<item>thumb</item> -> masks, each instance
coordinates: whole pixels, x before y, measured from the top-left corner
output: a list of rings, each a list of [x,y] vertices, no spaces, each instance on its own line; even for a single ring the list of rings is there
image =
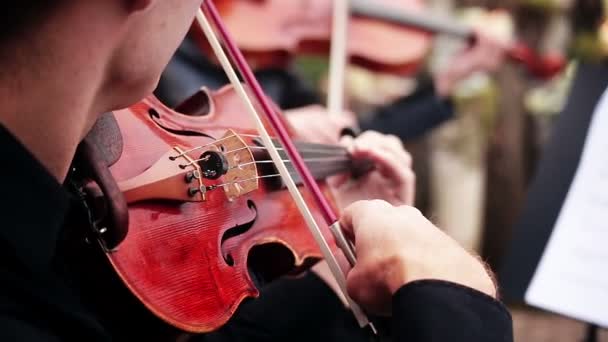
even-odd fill
[[[339,220],[340,226],[346,237],[350,239],[351,241],[355,242],[355,236],[356,234],[355,229],[355,224],[356,216],[358,212],[364,205],[364,201],[357,201],[348,206],[343,210]]]
[[[382,200],[361,200],[353,203],[344,209],[340,218],[339,222],[344,233],[351,241],[356,242],[356,237],[360,229],[362,228],[361,221],[373,214],[375,212],[380,212],[388,206],[392,207],[389,203]]]
[[[356,236],[361,233],[364,233],[366,222],[368,223],[373,222],[374,218],[378,218],[382,213],[386,213],[390,210],[394,210],[394,206],[383,200],[375,199],[373,200],[361,200],[353,203],[345,208],[342,212],[339,222],[344,233],[354,242],[356,242]]]

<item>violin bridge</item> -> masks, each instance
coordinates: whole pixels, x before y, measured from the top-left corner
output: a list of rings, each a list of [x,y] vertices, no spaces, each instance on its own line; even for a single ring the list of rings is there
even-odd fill
[[[253,154],[248,145],[242,137],[232,130],[228,130],[224,136],[216,143],[217,149],[225,155],[228,166],[228,171],[223,177],[221,186],[229,200],[242,196],[258,189],[259,185],[259,181],[257,168]]]

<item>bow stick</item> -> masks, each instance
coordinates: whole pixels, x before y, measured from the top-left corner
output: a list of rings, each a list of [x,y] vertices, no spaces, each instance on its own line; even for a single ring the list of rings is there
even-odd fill
[[[332,34],[331,40],[328,90],[327,101],[328,114],[335,116],[343,115],[345,92],[346,65],[348,58],[347,46],[348,36],[348,26],[350,14],[350,0],[333,0],[333,7]],[[338,246],[344,253],[352,268],[356,261],[354,247],[345,237],[339,226],[331,224],[330,229],[335,239]]]
[[[286,186],[321,250],[330,269],[346,299],[354,315],[361,327],[368,325],[375,334],[377,332],[363,311],[347,294],[345,275],[336,258],[333,254],[318,225],[311,213],[264,126],[262,121],[245,90],[210,24],[213,23],[226,47],[226,50],[236,65],[241,75],[251,89],[255,99],[260,105],[269,122],[276,133],[290,159],[301,177],[304,184],[312,194],[323,216],[328,227],[333,227],[332,231],[342,232],[336,215],[333,211],[291,140],[279,116],[273,109],[240,51],[236,46],[224,26],[214,5],[211,0],[205,0],[202,5],[209,16],[209,21],[201,9],[197,12],[196,21],[206,36],[227,76],[246,106],[266,147]],[[347,246],[338,246],[345,249],[345,254],[351,263],[354,262],[354,253]]]
[[[344,104],[344,98],[345,76],[347,56],[348,23],[349,13],[349,0],[333,0],[333,10],[332,31],[330,53],[330,69],[328,86],[327,105],[328,113],[335,116],[342,115]]]

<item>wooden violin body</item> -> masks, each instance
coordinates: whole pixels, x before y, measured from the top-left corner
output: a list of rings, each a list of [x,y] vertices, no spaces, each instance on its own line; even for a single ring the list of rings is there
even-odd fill
[[[439,18],[427,11],[423,0],[349,0],[350,12],[353,16],[348,22],[347,47],[346,53],[352,63],[380,72],[409,75],[418,70],[431,48],[434,35],[445,34],[474,43],[477,37],[476,31],[449,18]],[[215,0],[223,21],[234,36],[236,42],[254,68],[284,67],[296,54],[327,54],[330,46],[332,22],[332,0],[308,0],[295,2],[280,0]],[[544,79],[550,78],[562,70],[566,64],[564,57],[557,53],[541,55],[522,42],[515,42],[504,47],[506,53],[513,61],[524,64],[532,75]],[[210,51],[207,43],[199,33],[193,36],[205,52]]]
[[[167,108],[154,97],[149,97],[138,104],[115,113],[123,137],[124,149],[121,157],[111,168],[111,173],[117,180],[129,204],[129,228],[127,236],[115,251],[107,253],[109,260],[128,288],[157,316],[174,326],[189,332],[207,332],[217,329],[231,317],[242,300],[259,295],[253,274],[271,278],[304,267],[321,258],[321,254],[289,195],[274,177],[252,179],[273,173],[272,169],[251,162],[250,158],[259,159],[246,147],[255,145],[255,129],[244,116],[244,107],[230,86],[216,92],[207,94],[208,114],[203,116],[186,116]],[[200,162],[184,166],[209,150],[226,154],[224,174],[218,178],[205,174]],[[303,196],[309,200],[309,194],[303,190]],[[328,231],[326,237],[334,247]]]
[[[293,1],[277,0],[216,0],[215,3],[223,21],[229,29],[237,44],[255,69],[287,64],[295,54],[328,54],[330,45],[332,24],[332,1],[322,0]],[[349,22],[347,52],[353,63],[381,72],[407,74],[416,71],[431,48],[431,36],[415,29],[363,17],[355,17]],[[414,13],[424,8],[422,0],[375,0],[378,5],[390,5],[399,9]],[[208,52],[207,42],[200,38],[199,43]]]

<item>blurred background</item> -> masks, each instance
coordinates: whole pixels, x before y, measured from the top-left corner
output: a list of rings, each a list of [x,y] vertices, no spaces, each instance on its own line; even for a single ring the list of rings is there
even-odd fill
[[[439,226],[468,248],[479,252],[493,269],[499,269],[510,239],[513,225],[521,211],[529,184],[550,133],[556,116],[563,108],[578,62],[603,63],[606,53],[608,29],[604,21],[604,0],[429,0],[433,14],[455,17],[464,23],[483,28],[483,32],[504,39],[516,37],[541,51],[562,50],[571,60],[567,68],[556,77],[546,82],[531,78],[518,64],[504,63],[498,72],[492,75],[477,73],[460,83],[452,97],[457,117],[419,138],[405,143],[414,155],[418,184],[417,206]],[[588,327],[580,322],[530,308],[521,303],[509,303],[513,313],[516,341],[583,341]],[[348,72],[349,107],[359,113],[366,113],[368,109],[388,103],[416,86],[416,80],[374,73],[351,66]],[[327,79],[327,58],[300,57],[296,67],[312,84],[324,91]],[[449,56],[463,47],[464,43],[440,36],[435,42],[433,51],[426,59],[426,70],[431,72],[449,61]],[[600,331],[600,341],[608,341],[608,332]]]

